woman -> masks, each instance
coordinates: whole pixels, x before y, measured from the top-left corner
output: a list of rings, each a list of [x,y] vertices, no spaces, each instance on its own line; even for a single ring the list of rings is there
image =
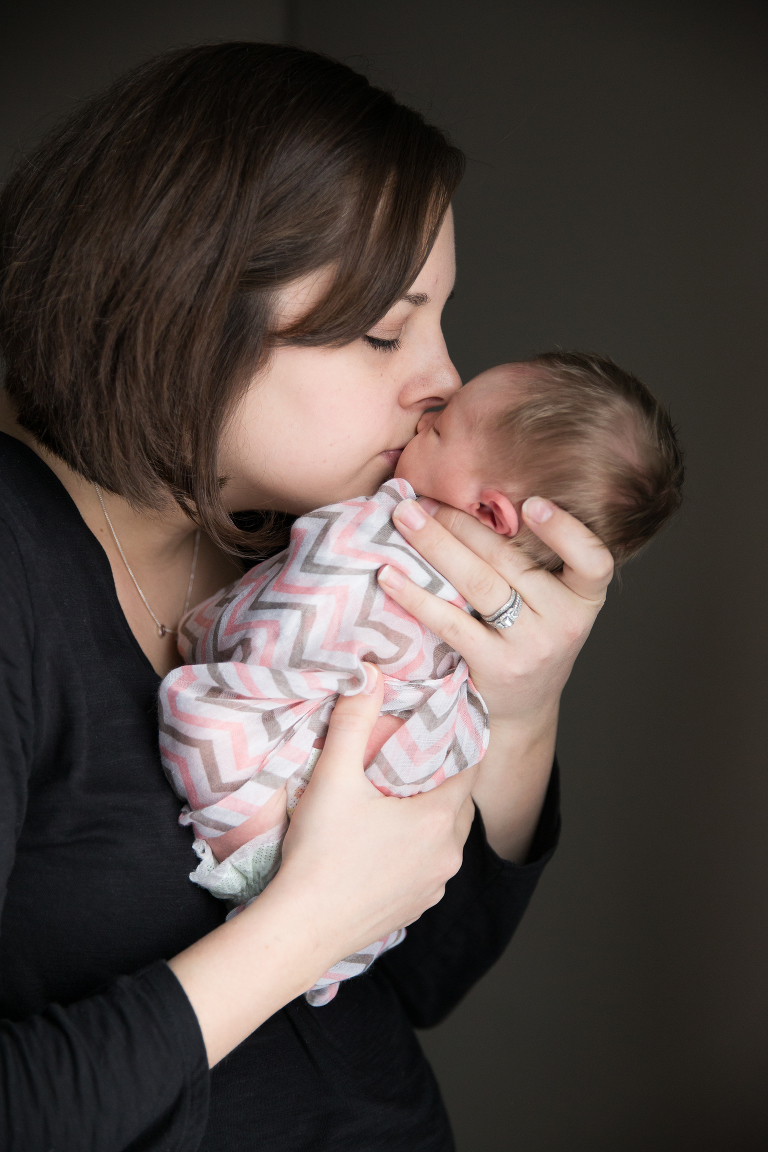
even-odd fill
[[[526,606],[513,629],[494,631],[405,581],[386,586],[390,594],[467,658],[491,716],[491,743],[482,765],[407,803],[380,796],[362,776],[362,752],[381,703],[380,677],[372,667],[370,694],[340,701],[316,773],[291,823],[282,869],[258,902],[226,924],[222,906],[186,879],[194,859],[158,762],[154,708],[159,678],[178,662],[173,631],[184,604],[204,599],[239,573],[231,551],[277,541],[280,517],[378,488],[426,410],[444,403],[459,385],[440,332],[440,314],[454,279],[450,201],[462,161],[438,131],[338,63],[285,46],[226,44],[171,52],[124,78],[57,129],[7,186],[0,205],[3,239],[0,324],[7,392],[1,450],[3,654],[0,869],[5,895],[0,937],[4,1147],[11,1149],[326,1149],[448,1150],[453,1144],[437,1088],[410,1028],[438,1021],[504,950],[555,842],[557,818],[551,771],[559,694],[604,597],[611,557],[585,528],[543,500],[528,501],[525,521],[567,561],[562,578],[525,570],[495,534],[448,508],[397,522],[404,535],[486,615],[520,591]],[[330,964],[403,923],[412,924],[406,940],[323,1009],[310,1009],[300,995]],[[262,511],[255,535],[235,514]]]

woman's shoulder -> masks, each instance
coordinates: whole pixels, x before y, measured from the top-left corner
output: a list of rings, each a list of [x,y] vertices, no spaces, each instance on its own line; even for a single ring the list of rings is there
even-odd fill
[[[56,476],[40,457],[25,444],[13,436],[0,432],[0,515],[6,532],[30,539],[54,531],[54,537],[71,530],[78,520],[85,527],[75,505]]]
[[[35,514],[36,499],[34,494],[41,484],[35,462],[44,470],[50,472],[39,458],[25,445],[13,437],[0,432],[0,587],[2,591],[2,612],[6,625],[20,622],[25,617],[24,604],[29,602],[30,590],[26,572],[30,557],[30,544],[36,535]]]
[[[0,612],[4,625],[0,646],[4,659],[18,665],[25,651],[44,668],[52,663],[61,670],[95,646],[89,641],[107,634],[114,649],[122,652],[132,667],[136,662],[135,646],[117,600],[111,570],[106,554],[83,520],[74,502],[55,474],[38,455],[18,439],[0,432]]]
[[[113,586],[107,557],[84,522],[74,502],[55,474],[37,454],[15,437],[0,432],[0,568],[25,571],[32,596],[49,597],[52,579],[65,592],[68,587],[86,584],[92,588],[101,584],[108,588]]]

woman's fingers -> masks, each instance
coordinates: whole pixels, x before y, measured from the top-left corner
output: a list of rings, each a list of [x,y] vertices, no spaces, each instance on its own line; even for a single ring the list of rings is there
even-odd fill
[[[533,566],[529,557],[508,538],[496,533],[465,513],[446,505],[436,506],[434,517],[421,514],[422,526],[415,529],[405,501],[394,510],[393,518],[404,537],[484,615],[489,615],[505,603],[510,594],[502,595],[505,589],[514,588],[519,591],[526,605],[539,613],[564,602],[568,590],[593,603],[601,604],[614,567],[608,549],[582,523],[549,501],[531,497],[523,506],[523,518],[528,527],[558,553],[565,562],[564,572],[556,578]]]
[[[422,794],[426,803],[430,803],[428,798],[437,794],[447,810],[447,820],[453,818],[456,843],[462,847],[469,833],[475,814],[475,808],[471,793],[479,771],[479,766],[475,765],[444,781],[439,788],[430,793]],[[457,863],[457,871],[460,864],[460,858]]]
[[[435,888],[429,907],[437,903],[443,896],[445,882],[460,869],[463,857],[463,848],[475,816],[475,807],[471,793],[477,778],[479,766],[474,765],[445,780],[439,787],[397,802],[412,809],[421,831],[420,836],[430,855],[436,860],[441,859],[440,884]]]
[[[579,648],[587,636],[602,603],[613,568],[609,552],[584,525],[550,502],[531,498],[525,505],[524,522],[562,556],[566,568],[557,576],[534,566],[521,548],[462,512],[443,505],[433,509],[435,514],[416,518],[409,514],[409,501],[396,507],[393,518],[404,538],[453,585],[485,617],[505,605],[514,587],[524,602],[514,627],[493,630],[460,609],[414,584],[390,565],[378,572],[381,585],[400,606],[437,634],[464,657],[493,720],[531,714],[538,707],[549,716]]]
[[[431,565],[458,589],[468,602],[483,615],[491,614],[504,604],[510,597],[510,584],[503,569],[504,551],[511,552],[509,539],[500,536],[465,514],[441,505],[436,519],[425,514],[417,502],[404,500],[394,510],[393,519],[397,528]],[[490,555],[477,554],[470,542],[460,540],[442,520],[452,513],[478,527],[477,544],[483,539],[483,533],[492,538],[486,543],[501,542],[495,546],[496,556],[490,548]]]
[[[340,696],[332,713],[322,752],[315,769],[318,779],[332,780],[339,776],[348,777],[350,765],[360,769],[359,775],[365,781],[361,768],[368,739],[381,711],[383,699],[383,678],[380,671],[375,665],[364,663],[367,679],[365,691],[351,696]]]
[[[265,893],[267,900],[275,896],[275,884],[295,902],[294,907],[325,936],[332,926],[327,945],[335,950],[326,959],[326,966],[388,933],[396,926],[410,922],[441,898],[446,880],[460,868],[463,846],[474,814],[470,793],[477,769],[468,769],[430,792],[407,799],[385,796],[368,781],[363,772],[363,752],[382,703],[382,678],[377,667],[367,666],[371,693],[338,698],[324,747],[308,786],[296,808],[283,845],[283,864]]]
[[[384,680],[379,667],[364,662],[367,678],[366,691],[353,696],[340,696],[332,714],[322,753],[315,768],[312,779],[323,780],[332,787],[341,782],[350,782],[350,767],[353,780],[360,781],[363,789],[377,798],[382,795],[362,772],[363,757],[369,736],[380,714],[383,701]],[[459,844],[464,843],[474,817],[474,806],[470,795],[477,772],[476,767],[464,771],[444,782],[441,788],[412,798],[426,809],[434,809],[438,819],[442,816],[448,824],[454,828]]]
[[[525,524],[565,562],[560,579],[572,591],[586,600],[602,603],[608,585],[613,575],[613,560],[608,549],[585,525],[550,501],[535,496],[525,501],[522,507],[522,514]]]
[[[403,608],[462,655],[471,668],[487,654],[488,642],[494,640],[488,628],[465,611],[421,588],[392,566],[388,565],[378,571],[378,580],[383,589]]]
[[[516,637],[520,633],[527,606],[537,613],[545,612],[555,601],[560,602],[571,594],[548,573],[534,567],[530,559],[506,537],[496,533],[465,513],[446,505],[438,506],[434,517],[426,517],[420,529],[409,526],[415,521],[406,513],[405,519],[401,510],[409,502],[402,502],[393,513],[394,522],[407,541],[452,584],[481,615],[489,616],[509,601],[512,587],[519,592],[525,604],[516,627]],[[436,604],[430,609],[424,601],[429,617],[422,615],[411,606],[414,602],[412,593],[408,605],[396,594],[395,599],[450,643],[449,636],[434,627],[433,621],[446,619],[446,626],[459,629],[459,635],[471,642],[466,625],[455,614],[447,613]],[[469,650],[454,642],[454,646],[472,664]]]
[[[435,513],[435,520],[446,530],[448,534],[460,543],[474,555],[485,562],[506,578],[508,583],[515,587],[529,573],[539,571],[534,568],[530,559],[519,549],[515,547],[510,538],[497,533],[468,514],[448,505],[440,505]]]

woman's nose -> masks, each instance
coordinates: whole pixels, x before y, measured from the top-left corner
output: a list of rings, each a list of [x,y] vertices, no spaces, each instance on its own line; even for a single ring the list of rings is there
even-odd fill
[[[446,403],[462,386],[461,379],[450,357],[442,330],[440,330],[439,339],[437,343],[435,363],[435,379],[439,387],[439,392]]]
[[[461,387],[461,379],[449,356],[445,343],[441,336],[439,343],[433,354],[421,365],[421,370],[409,385],[407,397],[402,397],[401,402],[405,400],[404,407],[420,403],[426,407],[444,406]]]
[[[437,376],[439,383],[439,392],[446,402],[457,392],[462,388],[462,382],[457,370],[453,364],[449,356],[446,347]]]

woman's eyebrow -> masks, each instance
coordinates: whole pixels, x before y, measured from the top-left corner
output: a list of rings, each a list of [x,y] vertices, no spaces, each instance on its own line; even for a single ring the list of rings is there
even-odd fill
[[[428,304],[430,301],[430,297],[425,293],[416,293],[414,294],[405,294],[401,299],[416,307],[422,306]],[[454,295],[454,291],[453,289],[446,299],[448,300],[452,299]]]

